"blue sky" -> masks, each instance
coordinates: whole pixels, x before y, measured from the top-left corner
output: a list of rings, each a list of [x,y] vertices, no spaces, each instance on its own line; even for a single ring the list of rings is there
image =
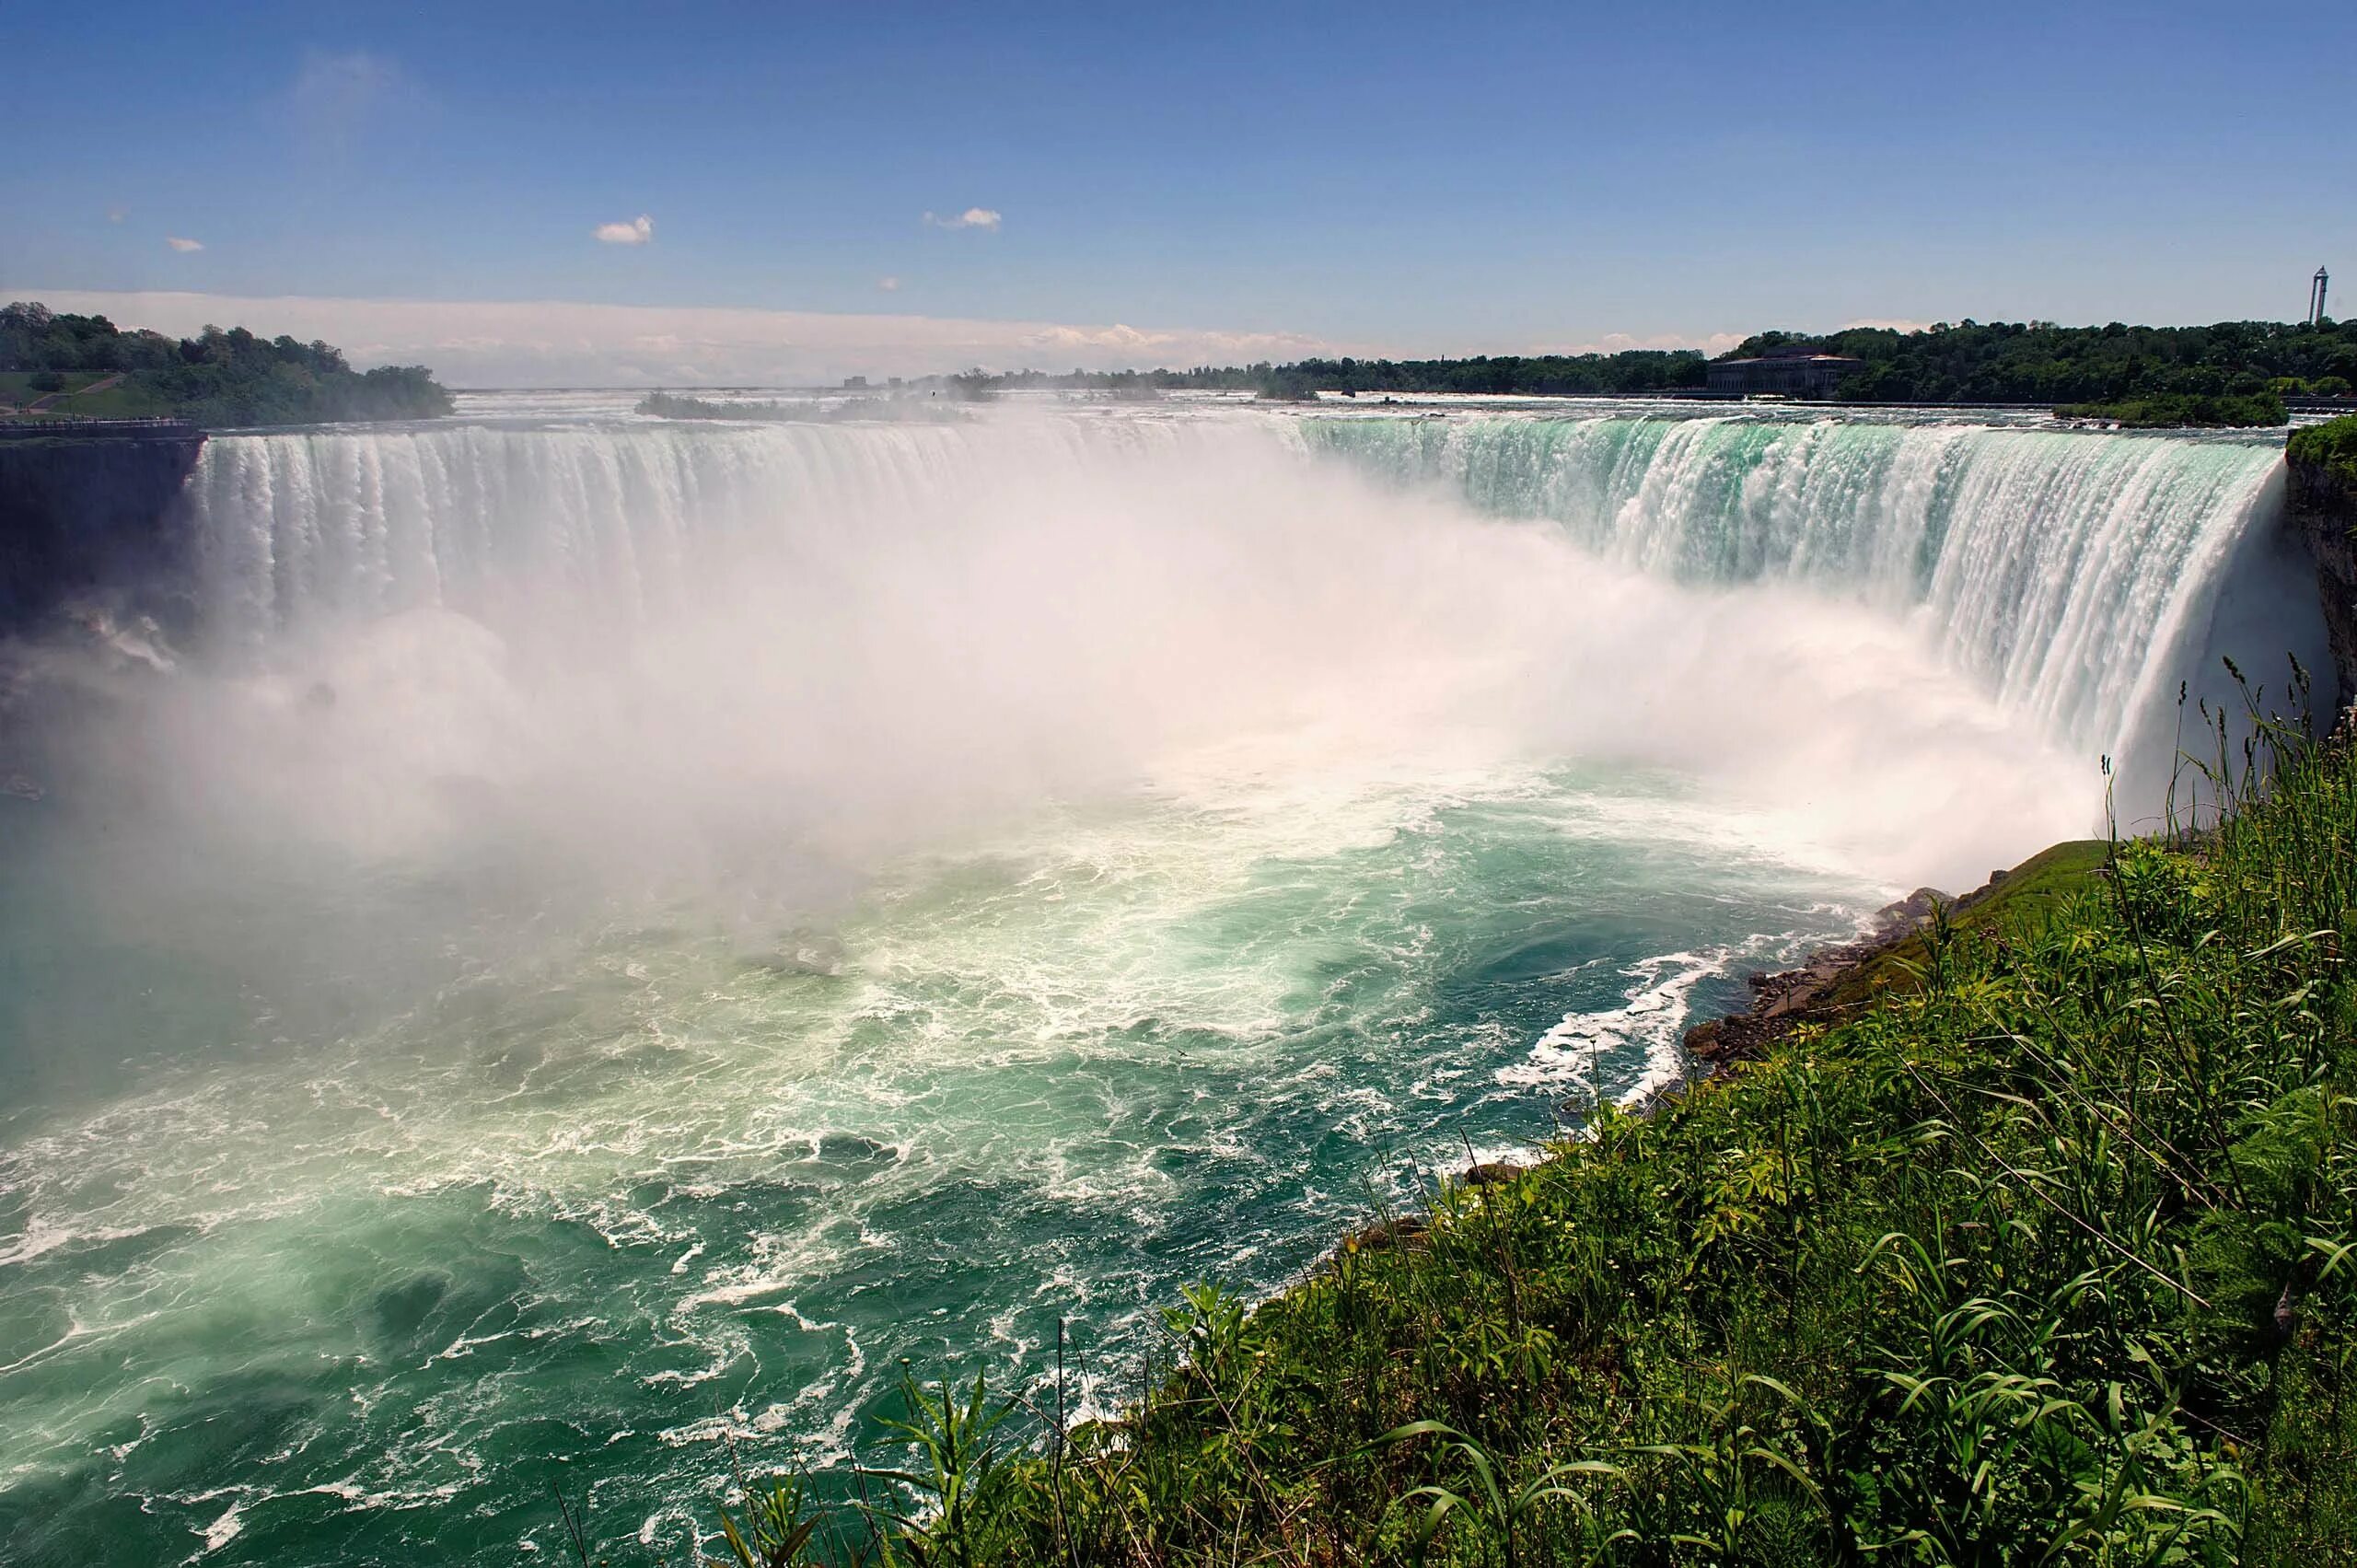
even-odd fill
[[[148,5],[8,6],[0,20],[12,91],[0,175],[0,291],[356,299],[456,305],[558,301],[662,309],[693,341],[754,311],[961,322],[956,331],[780,328],[851,364],[968,350],[990,362],[1167,358],[1312,344],[1387,353],[1467,353],[1722,339],[1763,326],[1996,317],[2178,321],[2297,315],[2315,265],[2340,261],[2357,292],[2357,141],[2338,129],[2357,99],[2357,7],[1808,6],[901,6]],[[411,310],[354,321],[359,335],[482,343],[553,319]],[[643,243],[602,243],[595,231],[645,215]],[[609,311],[591,337],[640,321]]]

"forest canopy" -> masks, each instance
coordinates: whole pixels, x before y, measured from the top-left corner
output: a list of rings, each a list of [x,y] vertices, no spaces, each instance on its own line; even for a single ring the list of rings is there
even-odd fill
[[[101,395],[108,401],[87,410],[67,398],[54,411],[172,414],[213,427],[433,417],[451,412],[451,397],[424,366],[389,366],[354,371],[339,350],[322,342],[300,343],[287,335],[266,340],[241,327],[226,330],[209,324],[195,337],[177,340],[154,331],[120,329],[105,317],[52,312],[39,303],[16,302],[0,308],[0,371],[30,372],[26,389],[35,394],[63,389],[67,372],[122,379]]]
[[[2357,382],[2357,319],[2318,326],[2252,321],[2167,328],[2107,325],[2073,328],[2044,322],[1939,324],[1916,332],[1861,327],[1816,337],[1771,331],[1749,338],[1729,357],[1748,357],[1780,347],[1803,345],[1864,362],[1838,389],[1842,401],[1912,402],[2107,402],[2153,396],[2348,396]]]

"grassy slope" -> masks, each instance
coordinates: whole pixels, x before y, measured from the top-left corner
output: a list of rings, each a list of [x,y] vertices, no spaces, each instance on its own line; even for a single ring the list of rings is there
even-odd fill
[[[2093,877],[2109,859],[2111,846],[2107,841],[2070,841],[2039,853],[1980,891],[1961,900],[1948,911],[1948,929],[1956,935],[1999,935],[2006,932],[2047,924],[2059,908],[2089,889]],[[1856,966],[1831,989],[1825,1003],[1829,1008],[1853,1009],[1888,993],[1919,991],[1931,957],[1933,936],[1920,932]]]
[[[86,393],[81,389],[107,378],[112,372],[64,372],[67,392],[32,417],[64,415],[115,418],[168,414],[172,411],[168,401],[148,390],[126,381],[97,393]],[[16,417],[24,406],[47,395],[29,386],[36,371],[0,371],[0,411]]]
[[[1120,1426],[1082,1428],[1054,1458],[983,1458],[982,1407],[911,1389],[921,1493],[956,1502],[926,1524],[821,1534],[835,1559],[891,1548],[919,1560],[1150,1563],[1409,1562],[1429,1530],[1434,1559],[1467,1563],[2357,1562],[2357,993],[2340,958],[2357,931],[2357,754],[2298,756],[2276,793],[2228,822],[2198,859],[2131,843],[2098,874],[2093,846],[2059,845],[1922,943],[1848,1022],[1804,1028],[1729,1080],[1642,1119],[1608,1112],[1592,1138],[1513,1184],[1441,1193],[1427,1234],[1345,1250],[1328,1270],[1255,1312],[1208,1291],[1172,1315],[1174,1361]]]

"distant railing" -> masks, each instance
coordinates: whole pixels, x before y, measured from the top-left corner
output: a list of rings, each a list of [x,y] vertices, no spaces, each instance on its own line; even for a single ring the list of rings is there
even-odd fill
[[[202,438],[202,428],[192,421],[166,416],[110,418],[75,415],[20,417],[0,416],[0,439],[61,436],[75,437],[119,436],[151,439]]]

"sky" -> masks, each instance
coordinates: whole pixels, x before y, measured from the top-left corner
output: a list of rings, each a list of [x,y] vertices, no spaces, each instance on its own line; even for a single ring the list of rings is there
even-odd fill
[[[458,386],[788,381],[961,368],[1221,363],[1322,352],[1411,355],[1729,344],[1759,328],[1972,319],[2181,322],[2298,317],[2316,266],[2340,262],[2357,297],[2357,141],[2340,128],[2357,94],[2357,6],[2268,12],[2217,5],[873,5],[162,4],[119,0],[105,6],[0,6],[11,106],[0,140],[0,293],[182,332],[210,319],[341,343],[362,363],[424,360]]]

